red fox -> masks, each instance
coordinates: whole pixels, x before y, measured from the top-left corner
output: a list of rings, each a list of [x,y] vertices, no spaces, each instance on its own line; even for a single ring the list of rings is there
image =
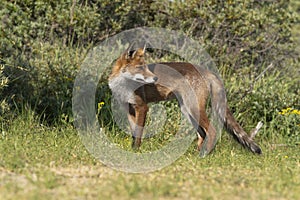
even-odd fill
[[[221,80],[212,72],[203,68],[195,67],[194,65],[184,62],[173,62],[150,64],[147,65],[144,58],[145,50],[140,48],[134,51],[127,51],[120,56],[116,61],[109,77],[109,86],[114,96],[127,111],[127,115],[133,137],[132,148],[139,148],[141,144],[144,125],[148,108],[147,103],[168,100],[179,97],[180,105],[182,113],[186,116],[196,129],[198,134],[198,149],[204,150],[205,154],[210,153],[213,149],[215,145],[217,135],[215,129],[209,120],[205,110],[207,99],[211,94],[212,107],[215,113],[219,115],[220,120],[224,125],[228,132],[241,144],[254,153],[261,154],[262,152],[260,148],[235,120],[226,103],[226,94]],[[184,85],[182,79],[194,90],[196,102],[192,103],[189,93]],[[172,72],[166,71],[164,66],[167,66]],[[168,85],[161,84],[162,81]],[[206,145],[203,145],[204,141]],[[203,147],[206,149],[201,149]]]

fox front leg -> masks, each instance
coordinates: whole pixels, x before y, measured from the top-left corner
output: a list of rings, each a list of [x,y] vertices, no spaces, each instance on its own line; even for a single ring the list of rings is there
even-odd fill
[[[128,104],[127,106],[126,104],[126,108],[128,108],[127,116],[130,128],[130,131],[132,135],[135,128],[136,122],[135,111],[132,104]]]
[[[148,111],[148,106],[145,104],[141,104],[143,105],[135,105],[133,106],[135,111],[135,125],[132,136],[133,140],[132,147],[135,148],[135,149],[140,147],[142,138],[143,130],[145,124],[146,116],[146,115]]]

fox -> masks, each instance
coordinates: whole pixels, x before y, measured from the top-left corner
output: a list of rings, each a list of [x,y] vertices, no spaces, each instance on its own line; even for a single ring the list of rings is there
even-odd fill
[[[132,136],[132,148],[139,149],[142,142],[143,129],[145,125],[146,116],[149,109],[147,103],[155,103],[161,101],[167,101],[176,98],[180,103],[180,109],[183,114],[193,126],[196,130],[198,136],[197,149],[203,151],[205,155],[209,154],[215,146],[217,137],[216,130],[210,121],[206,112],[206,104],[210,96],[213,111],[218,115],[218,120],[221,121],[228,133],[232,135],[234,139],[244,147],[256,154],[262,154],[261,148],[254,142],[253,138],[248,135],[234,118],[227,104],[225,90],[221,79],[211,71],[202,67],[196,67],[192,64],[187,62],[164,62],[147,64],[145,60],[145,55],[146,47],[133,50],[128,49],[115,61],[108,79],[108,84],[114,97],[126,111]],[[186,88],[187,84],[195,92],[192,98]],[[182,85],[183,80],[187,83]]]

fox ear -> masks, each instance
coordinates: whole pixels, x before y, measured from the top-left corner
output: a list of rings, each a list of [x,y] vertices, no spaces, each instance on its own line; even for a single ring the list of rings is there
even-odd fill
[[[129,60],[127,59],[133,59],[137,51],[136,50],[134,51],[127,51],[125,54],[125,59]]]
[[[124,55],[126,60],[128,60],[130,56],[129,57],[129,53],[130,52],[126,51],[125,55]]]
[[[146,42],[143,49],[143,53],[144,55],[146,50],[147,44],[147,43]]]
[[[128,51],[125,51],[123,55],[124,59],[128,60],[129,59],[129,55]]]
[[[136,50],[132,53],[131,58],[135,58],[134,57],[137,51]]]
[[[134,58],[136,53],[137,53],[137,50],[133,51],[133,53],[131,54],[131,58]],[[143,48],[142,53],[145,54],[147,44],[145,43],[144,47]],[[128,50],[128,55],[130,55],[129,52]]]
[[[130,44],[129,45],[127,49],[126,48],[125,59],[129,59],[130,58],[130,54],[131,50],[134,45],[135,42],[134,42]]]

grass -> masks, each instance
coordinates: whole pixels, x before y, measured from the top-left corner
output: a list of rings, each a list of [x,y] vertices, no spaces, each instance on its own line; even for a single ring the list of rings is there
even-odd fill
[[[242,91],[247,91],[255,77],[245,76],[240,80],[228,73],[229,77],[225,77],[226,66],[223,75],[227,90],[229,102],[235,110],[236,118],[249,130],[258,120],[262,120],[265,124],[257,138],[257,142],[262,146],[263,156],[256,156],[244,149],[230,138],[227,134],[223,134],[214,151],[208,156],[204,158],[199,158],[195,142],[189,150],[175,162],[162,170],[144,174],[134,174],[117,171],[105,166],[91,155],[83,145],[75,129],[68,123],[54,127],[44,126],[36,116],[31,111],[27,111],[7,122],[3,122],[7,117],[4,110],[0,119],[0,200],[5,199],[116,199],[286,199],[300,199],[300,191],[299,110],[299,92],[297,75],[299,71],[299,63],[292,65],[288,64],[280,73],[268,71],[255,83],[252,94],[242,98]],[[22,69],[25,78],[15,77],[18,87],[11,87],[16,89],[12,94],[13,101],[21,101],[23,95],[35,99],[35,93],[48,94],[52,91],[58,98],[51,99],[52,95],[41,95],[37,101],[49,103],[50,112],[61,111],[63,105],[70,103],[69,93],[73,90],[69,86],[81,60],[85,54],[80,44],[66,48],[60,46],[60,40],[48,43],[41,42],[39,38],[32,38],[27,34],[26,19],[19,31],[26,33],[24,42],[19,34],[12,32],[10,40],[14,43],[9,52],[4,51],[4,55],[8,54],[23,43],[30,46],[33,54],[27,62],[28,57],[17,50],[13,53],[18,58],[15,62],[13,57],[1,58],[1,62],[8,66],[16,67],[16,72]],[[142,144],[142,152],[152,151],[159,148],[168,142],[174,132],[171,126],[166,128],[162,135],[157,135]],[[130,151],[131,137],[115,130],[110,139],[121,147]],[[296,50],[300,52],[298,37],[300,33],[298,24],[293,29],[294,40],[297,44]],[[27,67],[31,66],[36,71],[37,75],[27,75]],[[247,70],[252,69],[246,66],[235,74],[241,73],[247,75]],[[103,99],[99,98],[99,107],[110,103],[101,104]],[[172,111],[176,110],[171,104],[167,106]],[[297,10],[296,0],[291,7]],[[36,90],[32,90],[28,85],[32,84]],[[55,37],[51,31],[49,38]],[[177,117],[173,115],[173,125]],[[48,112],[42,105],[43,112]],[[6,38],[1,42],[7,43]],[[71,37],[67,33],[65,38]],[[4,107],[2,101],[0,107]],[[92,14],[87,10],[88,15]]]
[[[285,138],[280,138],[269,140],[258,140],[262,147],[264,154],[260,156],[256,156],[244,149],[224,133],[212,154],[204,158],[199,158],[194,144],[188,151],[173,164],[159,171],[145,174],[133,174],[116,171],[105,166],[91,156],[86,150],[76,132],[71,126],[49,128],[37,123],[38,119],[34,118],[32,113],[17,118],[11,122],[10,126],[3,128],[0,138],[0,199],[140,199],[253,199],[300,199],[300,151],[297,145],[291,146],[285,145]],[[145,147],[148,142],[142,143]]]

